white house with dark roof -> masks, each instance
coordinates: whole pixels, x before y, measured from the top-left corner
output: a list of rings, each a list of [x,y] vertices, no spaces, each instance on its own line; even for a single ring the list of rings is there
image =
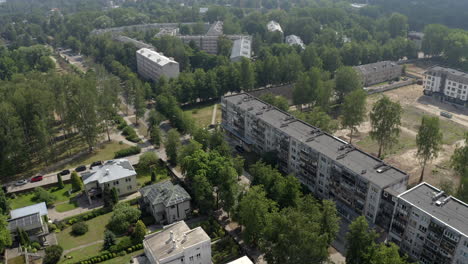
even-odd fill
[[[170,180],[158,183],[140,189],[141,197],[140,204],[143,209],[152,214],[156,221],[160,223],[168,223],[168,224],[185,219],[191,210],[190,202],[191,198],[184,188],[179,185],[174,185]]]
[[[92,203],[92,199],[102,193],[106,187],[110,189],[115,188],[120,196],[136,192],[137,190],[137,182],[136,178],[137,174],[133,167],[127,159],[119,159],[117,160],[110,160],[104,163],[103,165],[95,167],[89,172],[82,174],[83,183],[85,187],[85,191],[88,197],[90,203]]]
[[[8,229],[14,238],[17,234],[18,229],[22,229],[29,235],[30,239],[36,241],[43,242],[45,241],[45,237],[49,232],[47,222],[47,217],[48,213],[46,203],[40,203],[13,210],[10,213],[11,217],[8,221]]]
[[[143,242],[145,254],[150,264],[211,264],[211,239],[201,227],[190,229],[184,221],[182,221],[166,226],[160,231],[146,236]]]

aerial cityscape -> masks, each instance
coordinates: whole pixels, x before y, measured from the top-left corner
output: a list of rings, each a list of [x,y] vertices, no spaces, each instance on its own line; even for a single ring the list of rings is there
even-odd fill
[[[468,2],[461,0],[234,0],[40,0],[0,0],[0,231],[0,263],[9,264],[339,264],[468,264]]]

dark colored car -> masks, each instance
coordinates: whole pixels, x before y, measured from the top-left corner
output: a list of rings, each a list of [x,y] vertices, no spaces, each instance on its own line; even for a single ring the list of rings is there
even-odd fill
[[[93,167],[102,165],[102,161],[97,161],[93,162],[90,166],[90,168],[94,168]]]
[[[237,145],[235,148],[238,152],[242,154],[243,152],[244,154],[245,150],[242,146]]]
[[[59,174],[63,176],[63,175],[67,175],[70,174],[70,170],[66,169],[66,170],[61,171]]]
[[[31,182],[38,182],[43,180],[43,176],[39,175],[37,176],[35,176],[31,178]]]
[[[84,165],[82,165],[75,168],[76,173],[77,172],[81,172],[86,170],[86,166]]]

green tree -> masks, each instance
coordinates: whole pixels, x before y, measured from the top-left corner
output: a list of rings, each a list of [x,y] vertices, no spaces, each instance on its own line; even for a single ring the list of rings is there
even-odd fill
[[[43,260],[43,263],[46,264],[55,264],[59,262],[62,254],[63,253],[63,249],[61,246],[57,245],[53,245],[45,248],[45,256]]]
[[[419,181],[421,184],[422,180],[423,182],[424,172],[427,162],[437,157],[441,147],[442,139],[442,134],[440,130],[439,118],[435,117],[423,116],[421,125],[418,131],[416,139],[416,143],[418,148],[416,155],[420,161],[422,169]]]
[[[134,244],[138,244],[142,242],[146,234],[147,230],[147,229],[143,221],[139,220],[138,220],[135,226],[135,228],[131,236],[132,240]]]
[[[19,243],[23,246],[28,246],[30,244],[30,240],[28,235],[25,231],[25,230],[21,228],[17,228],[17,235],[19,239]]]
[[[151,182],[154,183],[156,182],[157,178],[156,173],[154,167],[151,169]]]
[[[461,179],[457,194],[457,197],[464,201],[468,201],[468,144],[468,133],[465,133],[465,142],[464,146],[460,146],[455,149],[454,153],[451,158],[451,166],[455,171],[455,172],[461,176]]]
[[[276,96],[271,93],[267,93],[262,95],[258,98],[260,99],[274,106],[275,106],[281,110],[287,112],[289,108],[289,104],[286,98],[282,96]]]
[[[111,231],[110,230],[106,230],[104,233],[104,242],[103,246],[105,250],[108,250],[111,246],[115,245],[117,241],[116,238],[115,234]]]
[[[112,193],[111,189],[107,186],[105,186],[103,191],[102,196],[104,207],[105,208],[113,208],[115,204],[112,198]]]
[[[253,89],[255,84],[255,74],[254,69],[252,64],[248,59],[244,58],[242,58],[242,60],[240,64],[240,77],[241,89],[245,91],[249,91]]]
[[[221,179],[221,183],[218,188],[219,191],[217,196],[221,200],[223,208],[228,213],[228,217],[232,208],[234,207],[238,193],[238,186],[237,181],[238,175],[236,171],[233,167],[229,166],[225,166],[220,170],[219,176]]]
[[[359,126],[364,120],[366,112],[366,93],[363,89],[359,89],[353,91],[346,96],[345,101],[342,108],[342,117],[341,122],[343,127],[350,129],[350,144],[352,141],[353,132],[357,131],[357,126]]]
[[[375,247],[370,258],[370,262],[368,263],[375,264],[408,264],[407,260],[406,262],[406,257],[401,257],[400,255],[398,246],[393,243],[390,242],[388,245],[383,243],[380,244]]]
[[[355,69],[351,67],[345,66],[346,67],[341,67],[337,70],[335,79],[336,87],[336,91],[338,95],[338,101],[343,102],[346,96],[353,91],[362,89],[362,81]]]
[[[57,175],[57,181],[58,187],[59,189],[63,189],[64,187],[64,185],[61,174],[59,172]]]
[[[135,224],[140,217],[141,211],[137,208],[131,206],[127,203],[119,203],[114,207],[113,214],[108,224],[109,229],[114,232],[118,234],[122,234],[127,231],[132,224]]]
[[[260,186],[255,186],[250,188],[246,195],[242,199],[239,204],[239,213],[240,223],[245,227],[244,232],[244,238],[246,242],[253,245],[257,245],[258,242],[263,236],[270,214],[277,211],[275,202],[267,198],[264,189]]]
[[[149,171],[152,167],[157,165],[159,161],[159,159],[156,153],[152,151],[148,151],[148,152],[143,153],[140,157],[138,164],[138,168],[143,170],[145,171]]]
[[[11,246],[12,245],[12,241],[10,231],[8,228],[7,216],[1,215],[0,216],[0,250],[2,251],[7,247]]]
[[[408,21],[407,17],[401,14],[397,13],[393,13],[390,17],[388,21],[388,30],[392,38],[394,38],[400,36],[405,37],[407,33],[408,29]]]
[[[422,43],[422,51],[429,55],[437,55],[441,54],[444,49],[444,41],[448,35],[449,31],[449,28],[445,26],[437,24],[431,24],[425,26],[424,31],[424,37]]]
[[[150,140],[152,144],[156,147],[159,147],[161,143],[161,132],[159,128],[160,127],[154,127],[151,129],[150,136]]]
[[[55,195],[52,194],[43,188],[41,187],[37,187],[35,190],[33,199],[37,202],[45,202],[47,206],[47,207],[51,207],[53,204],[56,198]]]
[[[361,264],[370,263],[369,258],[373,250],[377,236],[374,230],[370,230],[367,222],[364,216],[360,216],[353,221],[349,226],[349,230],[346,236],[347,246],[346,253],[346,264]]]
[[[79,176],[77,172],[73,171],[71,175],[71,179],[72,189],[74,191],[79,191],[83,190],[84,187],[83,182]]]
[[[336,208],[335,203],[329,200],[323,200],[322,203],[322,207],[321,226],[320,231],[321,229],[323,233],[327,235],[327,244],[329,245],[332,243],[336,236],[339,230],[339,220],[338,213]]]
[[[178,161],[177,159],[178,149],[180,145],[180,134],[174,129],[172,129],[168,131],[165,143],[164,142],[166,154],[169,160],[169,161],[172,165],[176,165]]]
[[[338,129],[339,125],[339,122],[333,119],[319,107],[314,107],[311,111],[307,112],[297,112],[297,111],[293,113],[296,117],[303,120],[311,125],[312,125],[319,128],[323,131],[330,133],[334,133]]]
[[[196,174],[191,182],[192,189],[194,194],[194,198],[199,208],[201,213],[207,214],[211,212],[214,208],[213,189],[212,185],[208,180],[206,176],[206,171],[201,171]]]
[[[390,147],[397,142],[399,136],[400,130],[402,109],[401,105],[397,102],[393,102],[386,96],[384,96],[376,102],[373,106],[372,110],[370,114],[370,118],[372,129],[370,135],[372,139],[378,142],[379,146],[378,157],[382,159],[382,153],[385,149]]]
[[[6,196],[6,195],[2,188],[0,188],[0,214],[4,214],[5,215],[9,214],[10,210],[10,203]]]

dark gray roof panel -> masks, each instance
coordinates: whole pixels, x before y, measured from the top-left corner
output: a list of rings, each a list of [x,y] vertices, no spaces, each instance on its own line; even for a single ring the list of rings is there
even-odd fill
[[[192,199],[190,196],[186,191],[186,190],[179,185],[173,185],[171,181],[166,181],[155,184],[145,187],[140,190],[142,197],[146,197],[153,205],[162,204],[166,207],[178,204]]]

